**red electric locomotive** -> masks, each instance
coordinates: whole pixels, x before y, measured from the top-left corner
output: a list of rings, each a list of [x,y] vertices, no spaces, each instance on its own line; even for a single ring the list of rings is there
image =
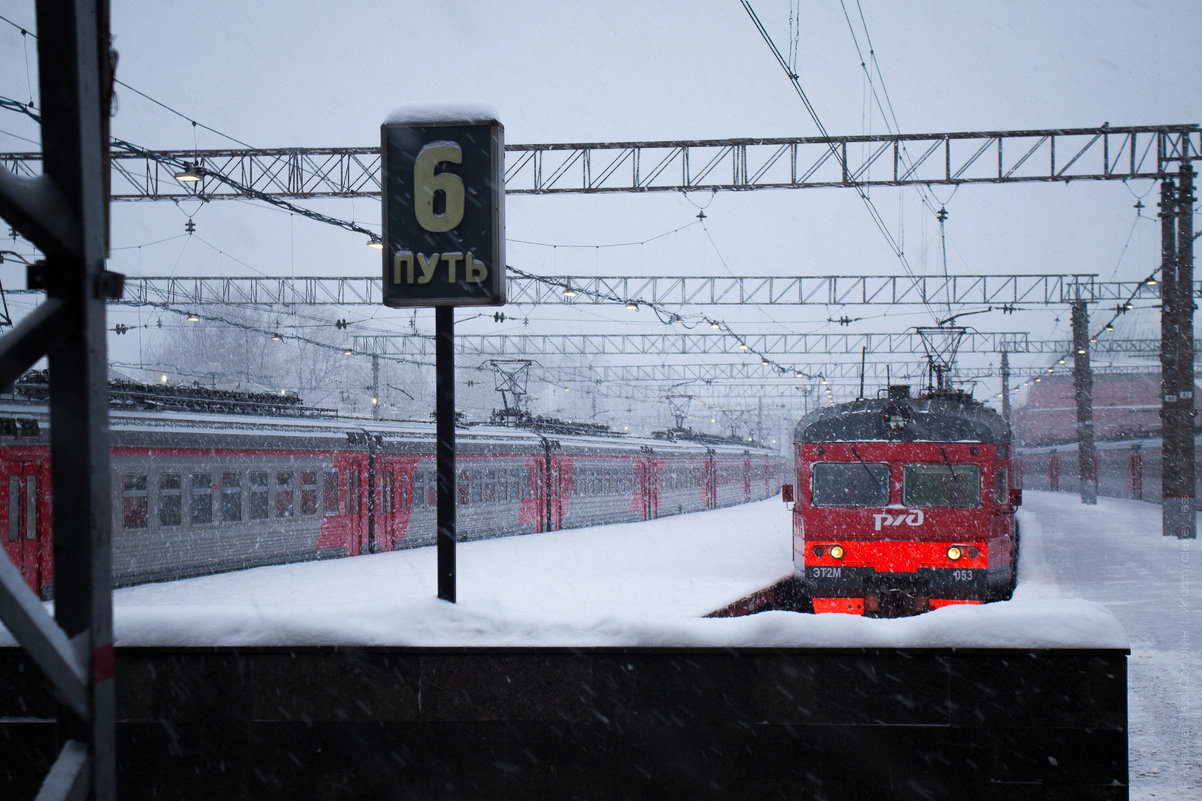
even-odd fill
[[[814,612],[838,612],[883,617],[909,615],[950,604],[1009,599],[1016,583],[1018,538],[1015,512],[1021,501],[1021,489],[1012,489],[1011,430],[1001,416],[960,391],[943,390],[912,398],[908,386],[892,386],[884,398],[860,400],[818,410],[802,418],[795,429],[794,448],[797,495],[793,509],[795,575],[803,596],[812,600]]]

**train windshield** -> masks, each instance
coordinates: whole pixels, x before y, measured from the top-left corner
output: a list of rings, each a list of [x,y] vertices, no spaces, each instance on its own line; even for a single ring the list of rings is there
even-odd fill
[[[820,462],[812,466],[812,506],[884,506],[888,504],[889,488],[889,465],[873,463]]]
[[[974,507],[980,504],[980,471],[978,465],[966,464],[911,464],[904,467],[903,502],[906,506]]]

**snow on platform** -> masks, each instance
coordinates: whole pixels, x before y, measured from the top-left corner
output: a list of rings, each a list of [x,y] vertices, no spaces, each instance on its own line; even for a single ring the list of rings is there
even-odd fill
[[[458,545],[458,604],[437,600],[436,551],[432,547],[370,556],[263,568],[117,590],[114,597],[116,643],[126,646],[381,645],[446,646],[740,646],[1060,648],[1128,648],[1129,640],[1121,625],[1100,602],[1079,598],[1072,587],[1061,587],[1044,559],[1039,538],[1055,528],[1037,525],[1029,511],[1023,511],[1025,541],[1019,588],[1013,601],[979,606],[954,606],[906,619],[879,620],[850,616],[767,612],[740,618],[707,619],[703,616],[788,576],[792,572],[789,511],[785,503],[772,499],[749,505],[652,521],[465,543]],[[1047,496],[1061,503],[1067,496]]]

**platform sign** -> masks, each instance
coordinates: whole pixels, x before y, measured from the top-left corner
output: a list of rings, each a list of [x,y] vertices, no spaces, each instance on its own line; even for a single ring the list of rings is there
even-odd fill
[[[505,303],[503,127],[495,118],[468,121],[438,122],[386,122],[381,126],[383,217],[383,303],[389,307],[484,305],[501,305]]]

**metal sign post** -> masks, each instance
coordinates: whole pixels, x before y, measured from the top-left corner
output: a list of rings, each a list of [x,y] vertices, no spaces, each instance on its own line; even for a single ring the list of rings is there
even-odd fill
[[[502,125],[488,114],[439,122],[393,116],[381,126],[383,205],[383,302],[388,307],[436,306],[436,429],[438,598],[456,602],[456,505],[454,354],[454,307],[462,305],[501,305],[505,303],[503,137]]]

